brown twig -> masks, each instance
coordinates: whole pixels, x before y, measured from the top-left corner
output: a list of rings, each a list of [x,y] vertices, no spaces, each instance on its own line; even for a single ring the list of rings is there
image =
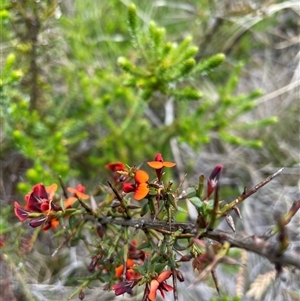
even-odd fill
[[[245,236],[237,234],[234,234],[220,230],[214,230],[206,233],[203,236],[217,241],[222,243],[226,241],[230,243],[231,246],[243,249],[248,251],[253,252],[266,258],[273,263],[279,263],[282,265],[290,265],[300,269],[300,254],[296,252],[292,251],[285,251],[281,256],[277,256],[277,252],[276,251],[278,247],[278,243],[270,243],[256,236]]]
[[[224,207],[220,209],[220,214],[219,212],[218,217],[225,216],[228,212],[241,203],[250,196],[255,193],[261,188],[264,186],[277,176],[284,168],[282,168],[276,172],[265,179],[261,182],[256,185],[249,190],[247,190],[245,189],[243,193],[236,199],[230,203],[225,205]]]
[[[291,207],[288,212],[284,215],[283,220],[283,224],[286,225],[290,222],[293,217],[298,211],[300,208],[300,200],[296,200],[298,201],[294,201]],[[277,225],[275,226],[262,235],[258,236],[263,239],[268,239],[278,233],[279,229]]]
[[[287,250],[280,256],[277,256],[276,251],[278,247],[278,243],[271,243],[257,236],[251,235],[253,236],[242,235],[216,229],[214,230],[208,231],[202,234],[202,238],[209,238],[223,244],[226,241],[230,243],[231,247],[237,247],[248,251],[253,252],[266,258],[273,263],[279,263],[283,265],[290,265],[300,269],[300,254],[296,252]],[[104,217],[104,218],[99,219],[99,223],[103,224],[112,224],[129,227],[142,230],[153,229],[157,230],[160,229],[173,232],[181,229],[183,234],[197,234],[197,228],[194,223],[172,223],[170,227],[168,223],[160,221],[148,219],[132,219],[128,220]]]
[[[62,180],[61,176],[59,176],[59,180],[63,193],[64,196],[67,200],[68,196],[68,193],[64,184]]]
[[[118,192],[112,185],[108,180],[107,182],[108,184],[113,191],[116,197],[120,203],[122,207],[123,208],[124,208],[126,214],[128,219],[132,218],[131,217],[131,215],[129,209],[124,202],[124,200],[120,194]]]

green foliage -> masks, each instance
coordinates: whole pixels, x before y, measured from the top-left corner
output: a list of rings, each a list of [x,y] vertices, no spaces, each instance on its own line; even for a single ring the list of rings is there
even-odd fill
[[[193,1],[183,4],[180,0],[156,2],[148,1],[135,1],[136,5],[117,0],[107,1],[80,0],[70,1],[17,1],[1,0],[0,15],[3,58],[1,62],[0,97],[2,134],[1,141],[1,160],[5,161],[16,152],[23,155],[31,165],[29,169],[20,172],[18,187],[23,194],[27,193],[31,184],[57,182],[60,175],[64,183],[76,177],[85,182],[89,191],[95,188],[92,182],[104,182],[108,175],[104,168],[108,162],[117,161],[141,166],[144,160],[159,151],[171,159],[170,140],[182,142],[198,151],[204,144],[233,145],[256,148],[262,147],[267,127],[277,122],[277,117],[268,115],[263,120],[256,117],[257,98],[263,94],[260,90],[249,91],[240,85],[240,79],[244,79],[249,67],[256,64],[256,49],[263,49],[263,43],[270,44],[266,31],[278,25],[280,5],[269,1],[263,1],[259,10],[255,11],[250,7],[243,9],[243,4],[233,7],[230,1]],[[173,213],[175,221],[186,222],[188,214],[186,201],[190,201],[201,215],[211,221],[213,216],[219,219],[213,200],[203,203],[203,186],[188,191],[191,195],[178,200],[168,192],[166,203],[168,208],[164,208],[164,202],[160,203],[158,219],[171,223]],[[65,206],[62,198],[54,201],[61,206],[63,212],[56,212],[61,224],[71,230],[70,246],[76,246],[81,240],[91,247],[90,242],[85,241],[84,229],[90,232],[92,228],[89,218],[87,223],[81,222],[82,215],[86,213],[78,203],[71,214]],[[113,265],[124,263],[129,239],[125,234],[119,250],[118,242],[123,232],[119,226],[108,227],[111,237],[106,241],[93,239],[94,248],[100,247],[105,253],[102,260],[117,254],[118,260]],[[177,263],[175,257],[166,258],[172,244],[180,249],[176,238],[154,232],[150,235],[165,243],[159,245],[160,254],[153,258],[149,266],[141,266],[139,272],[150,270],[158,274],[167,264],[173,268]],[[12,227],[12,207],[2,207],[0,221],[0,243],[5,238],[5,253],[23,246],[23,242],[18,239],[21,229],[18,224]],[[295,125],[299,110],[290,106],[289,110],[295,118],[289,118],[292,140],[298,134]],[[110,282],[114,275],[114,267],[106,275],[92,274],[102,282]],[[155,211],[154,203],[146,203],[139,213],[144,216]],[[267,156],[279,147],[274,139],[263,148]],[[296,28],[294,18],[288,18],[279,25],[290,29]],[[63,268],[61,263],[51,263],[50,274]],[[112,199],[101,192],[99,197],[107,206]],[[278,124],[275,131],[286,137],[286,128]],[[120,215],[113,206],[106,211],[119,219]],[[285,35],[272,32],[276,45],[280,45],[280,37]],[[55,239],[62,238],[66,231],[65,227],[54,235]],[[36,230],[34,237],[26,242],[31,248],[38,235]],[[223,296],[216,300],[241,300],[236,297]],[[289,157],[289,165],[294,163],[296,156],[287,156],[283,151],[283,158]],[[150,245],[147,239],[145,249],[158,248],[157,244]],[[224,266],[224,271],[229,275],[235,268]],[[73,277],[69,277],[67,284],[74,285]],[[64,222],[62,218],[70,214],[70,218]],[[283,161],[277,155],[279,166]],[[288,1],[281,9],[287,9]],[[155,265],[157,259],[161,262]]]
[[[105,174],[101,171],[106,163],[119,160],[129,163],[134,159],[141,162],[144,158],[158,151],[168,155],[170,139],[177,138],[196,149],[209,142],[216,132],[224,142],[252,147],[260,147],[263,143],[244,134],[249,128],[262,127],[274,122],[274,118],[245,124],[238,119],[254,109],[259,90],[243,95],[236,95],[236,88],[242,68],[241,64],[219,79],[226,56],[222,53],[199,57],[200,48],[194,45],[192,36],[188,35],[184,38],[174,37],[171,27],[160,27],[153,21],[143,24],[140,9],[133,4],[129,5],[126,13],[123,6],[120,10],[118,1],[112,1],[101,10],[93,1],[74,1],[73,13],[69,13],[54,0],[47,5],[27,2],[9,7],[8,14],[11,21],[25,24],[28,17],[39,19],[45,25],[36,32],[36,38],[42,35],[51,46],[25,38],[31,29],[25,26],[25,35],[20,39],[20,24],[16,29],[14,43],[7,33],[7,42],[11,44],[11,57],[16,57],[21,63],[18,70],[13,70],[9,58],[3,73],[10,72],[10,76],[5,76],[5,93],[8,115],[6,120],[4,149],[8,152],[14,148],[32,161],[32,168],[26,172],[26,180],[32,184],[39,180],[48,183],[52,177],[65,179],[81,174],[86,179]],[[215,81],[214,95],[205,92],[206,81]],[[51,65],[45,63],[43,53],[52,58],[58,55],[60,60]],[[57,29],[63,38],[49,34],[53,28]],[[44,62],[47,72],[43,72],[39,62]],[[9,22],[5,22],[6,33],[11,29]],[[116,71],[116,63],[124,73]],[[112,15],[120,21],[112,22]],[[37,77],[33,75],[36,66]],[[23,81],[17,81],[19,76]]]

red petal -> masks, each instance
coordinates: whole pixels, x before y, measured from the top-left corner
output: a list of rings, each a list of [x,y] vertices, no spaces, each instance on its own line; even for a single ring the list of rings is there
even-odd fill
[[[16,202],[14,202],[14,208],[15,206],[14,210],[15,214],[19,219],[22,222],[28,218],[28,214],[29,212],[22,207]]]
[[[116,162],[114,163],[110,163],[105,166],[108,170],[109,169],[114,172],[117,171],[126,171],[127,169],[125,165],[126,164],[124,164],[121,162]]]
[[[29,197],[25,197],[28,199],[28,202],[25,208],[33,212],[42,212],[41,207],[40,209],[41,204],[43,201],[41,200],[48,200],[48,195],[45,186],[42,184],[36,184],[33,188],[31,193]]]
[[[126,279],[129,280],[138,280],[142,278],[142,275],[137,272],[136,271],[132,269],[128,269],[126,273]]]
[[[155,157],[155,161],[158,161],[163,162],[164,161],[162,156],[161,153],[158,153]]]
[[[34,195],[35,196],[40,199],[48,199],[48,195],[45,187],[42,183],[38,184],[37,184],[33,187],[32,192]]]
[[[134,178],[136,183],[138,184],[142,183],[146,183],[149,179],[149,176],[145,171],[141,170],[137,170],[135,173],[135,174]]]
[[[135,190],[135,185],[133,183],[125,182],[127,183],[123,183],[123,191],[126,193],[134,192]]]
[[[84,193],[86,188],[81,184],[79,184],[76,186],[76,190],[82,193]]]
[[[170,285],[166,283],[161,283],[160,287],[164,290],[167,291],[172,291],[173,289],[174,288]]]
[[[44,211],[49,211],[49,202],[45,202],[41,204],[40,207],[41,211],[46,212]]]
[[[134,195],[134,199],[138,201],[141,200],[146,197],[149,192],[148,184],[146,183],[142,183],[138,185],[138,186],[135,190]]]
[[[147,163],[151,168],[156,169],[160,169],[164,166],[162,162],[154,161],[149,161],[151,162],[147,162]]]

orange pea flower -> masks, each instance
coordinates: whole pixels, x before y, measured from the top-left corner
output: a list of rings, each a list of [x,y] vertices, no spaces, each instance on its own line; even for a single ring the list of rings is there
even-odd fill
[[[135,264],[133,260],[129,259],[127,259],[126,266],[127,270],[125,276],[126,274],[126,280],[112,286],[112,288],[115,292],[116,297],[117,296],[126,293],[132,294],[132,289],[139,281],[142,277],[142,275],[137,272],[133,269],[132,268]],[[115,269],[115,274],[117,278],[121,277],[124,271],[124,265],[121,265]]]
[[[165,297],[164,292],[165,291],[172,291],[173,289],[173,287],[169,285],[165,282],[172,274],[172,270],[168,270],[163,272],[156,278],[151,280],[150,285],[150,291],[148,297],[148,298],[150,301],[154,301],[156,299],[157,291],[158,290],[160,291],[163,298]]]
[[[123,264],[115,268],[115,274],[116,278],[120,278],[122,275],[124,270],[124,266]],[[127,259],[126,265],[126,269],[130,268],[134,265],[134,261],[131,259]]]
[[[66,208],[70,208],[77,200],[78,198],[82,200],[85,200],[89,198],[89,196],[85,194],[84,195],[85,189],[84,185],[78,184],[75,189],[71,187],[68,187],[67,190],[74,195],[70,197],[65,201],[65,206]]]
[[[134,199],[138,201],[139,201],[146,197],[149,192],[148,182],[149,178],[149,176],[145,171],[141,170],[137,170],[135,173],[134,177],[135,183],[131,183],[127,182],[123,184],[123,191],[126,193],[134,192]]]
[[[151,168],[155,169],[157,175],[158,181],[160,181],[163,174],[163,171],[164,167],[170,168],[175,166],[176,164],[176,163],[165,161],[164,161],[162,156],[159,152],[155,157],[154,161],[147,162],[147,163]]]

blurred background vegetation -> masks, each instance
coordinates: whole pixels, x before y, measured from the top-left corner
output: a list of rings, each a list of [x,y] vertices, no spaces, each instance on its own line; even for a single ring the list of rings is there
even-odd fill
[[[223,178],[223,197],[229,199],[281,167],[285,167],[284,175],[259,197],[263,200],[255,205],[243,208],[246,218],[239,229],[261,229],[274,222],[270,209],[286,208],[297,192],[299,183],[299,120],[300,112],[299,89],[299,1],[249,0],[133,1],[137,8],[138,21],[128,22],[128,9],[130,2],[126,0],[95,1],[91,0],[37,1],[24,0],[16,1],[1,0],[1,80],[0,84],[1,102],[1,229],[3,238],[17,229],[10,238],[13,242],[21,231],[12,218],[12,205],[14,200],[22,199],[34,183],[42,182],[47,185],[57,181],[60,175],[63,181],[81,181],[90,191],[100,182],[105,182],[108,175],[104,165],[113,161],[120,161],[132,165],[153,159],[158,151],[168,160],[177,162],[177,169],[173,177],[178,181],[188,172],[188,180],[185,185],[196,183],[200,173],[208,174],[216,163],[222,163],[225,167]],[[227,294],[235,295],[234,283],[229,283]],[[32,278],[44,283],[48,278],[44,274]],[[258,269],[250,278],[248,285],[263,271]],[[205,293],[202,300],[208,300],[213,294]]]

